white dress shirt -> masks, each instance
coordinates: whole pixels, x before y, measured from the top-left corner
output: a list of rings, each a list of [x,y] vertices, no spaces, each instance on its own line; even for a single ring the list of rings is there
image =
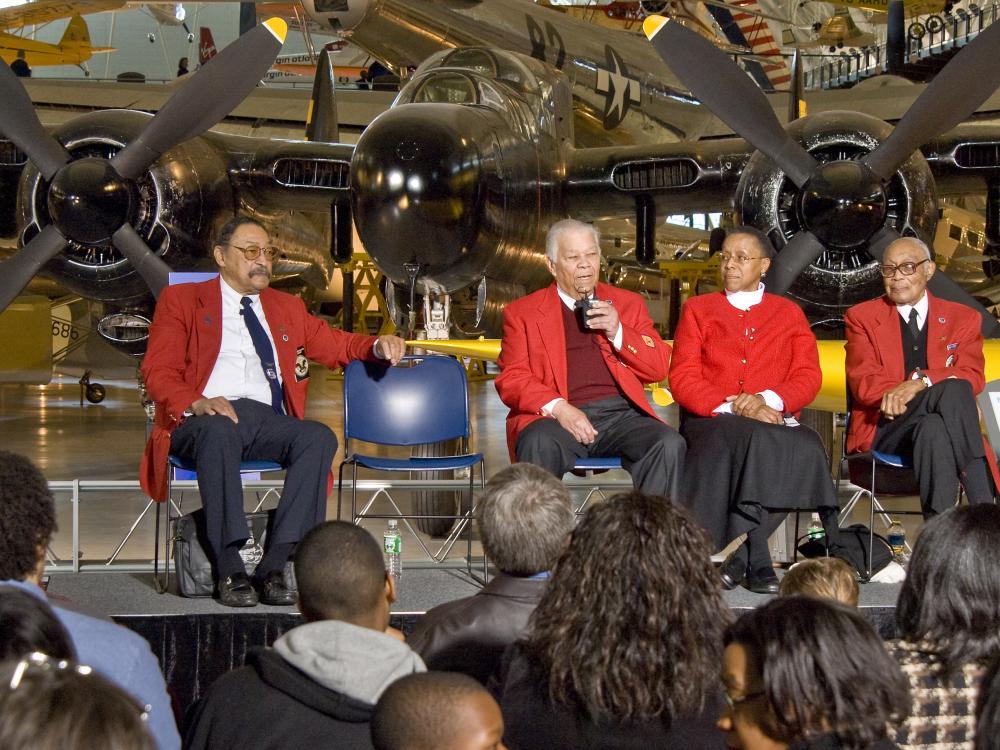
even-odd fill
[[[725,292],[726,299],[735,308],[745,312],[753,306],[761,303],[765,289],[764,283],[760,283],[757,290],[747,291]],[[772,390],[768,389],[756,394],[762,396],[767,406],[781,413],[784,409],[784,403],[782,398]],[[733,414],[732,402],[724,402],[713,410],[713,413],[726,414]]]
[[[557,290],[559,297],[566,307],[573,311],[576,309],[577,300],[570,295],[566,293],[557,285]],[[616,351],[620,350],[623,340],[623,330],[620,321],[617,330],[614,336],[609,339]],[[543,405],[541,410],[544,415],[548,416],[552,416],[552,410],[557,403],[566,399],[559,397]]]
[[[231,287],[220,277],[222,301],[222,334],[220,350],[216,362],[203,393],[205,399],[221,396],[227,399],[250,398],[270,406],[272,402],[271,390],[247,327],[240,313],[242,295]],[[248,295],[252,301],[250,307],[262,325],[277,359],[276,348],[258,295]],[[282,383],[280,365],[275,360],[279,383]]]
[[[928,312],[928,299],[926,291],[919,300],[914,305],[897,305],[896,308],[903,320],[904,324],[908,325],[910,313],[913,308],[917,310],[918,329],[923,330],[926,320]]]

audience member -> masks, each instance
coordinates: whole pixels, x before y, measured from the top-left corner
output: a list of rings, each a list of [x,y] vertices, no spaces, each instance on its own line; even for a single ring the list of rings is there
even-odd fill
[[[298,585],[299,607],[306,622],[276,640],[273,647],[250,652],[246,665],[219,678],[195,708],[185,736],[185,748],[285,748],[335,747],[344,750],[372,747],[369,726],[374,707],[383,691],[398,678],[425,669],[422,660],[399,638],[388,634],[390,604],[395,598],[394,580],[386,572],[380,547],[366,530],[345,522],[327,522],[309,531],[295,552],[294,569]]]
[[[57,659],[35,652],[20,660],[9,660],[0,665],[0,747],[7,750],[154,750],[156,746],[147,729],[148,716],[134,699],[123,690],[88,667]]]
[[[972,749],[975,736],[975,708],[982,677],[989,659],[1000,651],[1000,507],[988,504],[952,508],[927,522],[918,538],[897,603],[897,629],[902,638],[889,646],[909,680],[912,704],[909,718],[897,728],[896,741],[907,748],[942,747]]]
[[[853,607],[858,607],[859,589],[856,570],[846,562],[836,557],[820,557],[804,560],[793,565],[781,580],[779,593],[783,596],[788,596],[798,594],[834,600]]]
[[[726,747],[747,750],[864,750],[889,750],[896,747],[887,737],[887,723],[905,715],[908,704],[905,678],[887,654],[878,635],[856,610],[834,602],[810,597],[780,597],[744,615],[726,631],[722,666],[728,706],[717,725],[726,732]]]
[[[148,715],[148,726],[160,750],[179,748],[180,742],[170,702],[159,665],[148,644],[141,636],[110,621],[77,611],[65,599],[52,604],[54,613],[69,634],[79,662],[90,666],[97,672],[124,689],[138,701]],[[11,586],[45,601],[46,596],[39,584],[44,570],[46,549],[56,528],[54,499],[41,472],[26,457],[0,450],[0,585]]]
[[[569,493],[564,484],[542,468],[523,463],[510,466],[491,478],[477,508],[477,518],[483,546],[488,557],[500,572],[475,595],[440,605],[428,611],[406,641],[420,655],[429,669],[464,673],[484,684],[499,664],[505,648],[525,634],[529,617],[540,599],[548,582],[550,569],[564,548],[575,521]]]
[[[531,618],[529,637],[508,649],[490,688],[501,707],[505,723],[504,741],[512,750],[594,747],[637,748],[663,747],[718,748],[722,738],[713,726],[722,698],[718,672],[722,632],[731,615],[721,596],[706,534],[692,518],[669,502],[634,491],[592,507],[584,516],[555,567],[547,590]]]
[[[33,652],[39,652],[55,659],[76,660],[70,637],[48,605],[38,597],[9,586],[0,586],[0,661],[15,660]]]
[[[392,684],[383,694],[376,706],[372,721],[372,740],[376,750],[506,750],[502,740],[504,725],[499,707],[483,686],[466,675],[444,672],[429,672],[403,677]]]
[[[998,653],[983,678],[977,710],[977,724],[975,744],[975,750],[1000,750],[1000,653]]]

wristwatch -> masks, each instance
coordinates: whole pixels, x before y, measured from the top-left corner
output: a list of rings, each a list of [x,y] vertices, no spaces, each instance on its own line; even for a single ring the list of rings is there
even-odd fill
[[[927,388],[932,387],[932,382],[929,377],[921,373],[919,369],[915,370],[911,377],[912,380],[921,380]]]

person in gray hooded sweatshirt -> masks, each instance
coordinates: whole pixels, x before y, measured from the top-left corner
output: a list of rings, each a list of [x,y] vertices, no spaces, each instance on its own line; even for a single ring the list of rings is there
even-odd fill
[[[389,627],[389,606],[395,598],[394,580],[386,572],[380,547],[367,531],[346,522],[326,522],[310,531],[295,550],[294,566],[299,595],[299,608],[306,622],[276,640],[273,647],[250,651],[246,665],[219,678],[192,710],[183,746],[190,749],[233,748],[251,750],[322,747],[372,749],[369,723],[379,697],[392,682],[405,675],[426,671],[422,660]]]

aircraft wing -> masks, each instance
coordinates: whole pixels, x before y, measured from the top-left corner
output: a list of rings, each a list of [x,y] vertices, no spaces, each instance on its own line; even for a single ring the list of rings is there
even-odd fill
[[[29,25],[39,25],[60,19],[80,15],[118,9],[125,5],[125,0],[32,0],[28,2],[0,7],[0,28],[17,28]]]
[[[817,340],[823,379],[819,393],[808,408],[837,413],[846,411],[845,341],[840,340]],[[408,346],[451,355],[495,362],[500,353],[501,343],[499,339],[480,339],[476,340],[419,340],[407,341]],[[985,378],[987,382],[1000,378],[1000,339],[989,339],[984,341],[985,369]],[[651,391],[657,405],[665,406],[672,402],[669,392],[660,384],[654,384]]]

